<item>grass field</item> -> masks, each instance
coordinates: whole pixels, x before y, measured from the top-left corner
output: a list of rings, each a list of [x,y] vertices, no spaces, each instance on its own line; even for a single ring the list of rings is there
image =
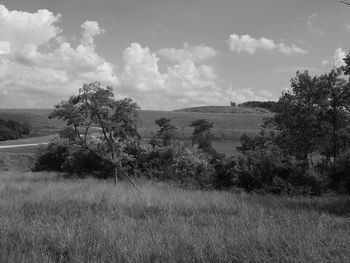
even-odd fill
[[[216,138],[214,142],[214,146],[218,152],[228,155],[235,153],[235,148],[239,143],[239,139],[243,133],[254,135],[258,133],[264,118],[270,117],[271,113],[265,112],[261,112],[250,109],[246,112],[242,111],[234,113],[211,112],[163,111],[149,111],[141,110],[140,112],[138,128],[139,132],[143,138],[150,138],[158,129],[154,121],[163,117],[171,119],[173,124],[177,127],[180,137],[187,140],[190,138],[193,130],[190,126],[191,122],[197,119],[206,119],[214,124],[213,132]],[[10,119],[22,122],[27,121],[33,126],[34,134],[32,138],[27,138],[14,141],[0,142],[0,146],[5,145],[48,142],[53,138],[55,134],[65,126],[62,121],[47,119],[51,109],[0,109],[0,118]],[[0,153],[9,152],[15,152],[19,153],[36,151],[38,147],[31,147],[25,149],[23,148],[0,150]],[[226,107],[215,107],[221,109]]]
[[[250,195],[242,193],[193,191],[181,189],[167,184],[138,180],[139,189],[135,189],[125,181],[114,187],[112,181],[99,181],[92,179],[64,179],[59,175],[52,173],[35,173],[11,170],[0,172],[0,262],[318,262],[350,262],[350,200],[346,198],[294,198]]]
[[[185,138],[189,138],[191,136],[193,128],[189,127],[192,121],[198,119],[206,119],[214,124],[213,132],[218,139],[236,139],[240,137],[243,132],[254,134],[259,131],[264,118],[271,116],[271,113],[256,113],[252,112],[248,113],[204,113],[192,112],[170,111],[151,111],[141,110],[140,115],[138,129],[143,138],[149,138],[158,128],[155,123],[155,120],[163,117],[170,118],[175,126],[178,127],[180,135]],[[64,127],[64,122],[57,120],[51,120],[47,118],[52,109],[0,109],[0,118],[10,119],[22,122],[27,121],[32,125],[36,133],[36,136],[41,136],[55,133],[63,127]]]

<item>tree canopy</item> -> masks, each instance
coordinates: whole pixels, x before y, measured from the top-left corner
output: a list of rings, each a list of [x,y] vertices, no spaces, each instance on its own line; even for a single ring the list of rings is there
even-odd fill
[[[118,171],[123,174],[120,162],[120,156],[124,153],[123,148],[127,147],[128,144],[132,143],[139,138],[137,131],[138,106],[131,99],[127,98],[120,100],[115,100],[112,87],[106,87],[97,81],[89,84],[84,84],[77,95],[71,96],[68,101],[63,101],[55,107],[54,111],[50,114],[50,118],[57,118],[65,121],[70,130],[66,135],[69,134],[71,143],[88,150],[103,159],[111,163],[116,168],[116,182],[118,179]]]

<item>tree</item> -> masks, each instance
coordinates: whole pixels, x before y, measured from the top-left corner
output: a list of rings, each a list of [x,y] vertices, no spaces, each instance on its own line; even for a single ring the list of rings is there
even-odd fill
[[[155,121],[155,123],[159,126],[159,130],[157,132],[156,137],[162,140],[162,142],[163,146],[167,146],[170,144],[171,140],[175,138],[176,136],[177,128],[169,122],[171,122],[171,119],[164,118],[160,118]]]
[[[192,142],[193,145],[198,143],[198,148],[199,148],[205,151],[205,152],[212,153],[214,150],[212,146],[212,142],[214,138],[214,135],[210,132],[213,127],[213,123],[211,123],[205,119],[199,119],[194,121],[193,121],[190,126],[190,127],[194,127],[194,130],[191,138]]]
[[[342,71],[339,69],[334,69],[329,73],[319,76],[310,76],[306,70],[304,73],[297,72],[296,77],[292,78],[291,83],[292,90],[288,92],[283,93],[276,107],[276,114],[265,121],[265,127],[273,128],[278,132],[275,141],[280,147],[300,160],[306,159],[308,154],[317,151],[329,157],[336,157],[342,149],[347,147],[346,142],[349,138],[346,139],[348,132],[346,132],[349,122],[348,116],[350,107],[349,92],[346,82],[342,76]]]
[[[50,118],[56,118],[64,120],[69,128],[65,133],[69,135],[70,143],[89,151],[101,159],[110,163],[115,167],[115,181],[117,184],[118,178],[118,172],[129,178],[134,185],[135,184],[126,173],[122,170],[120,158],[124,153],[123,150],[128,143],[132,143],[139,138],[137,131],[136,121],[138,114],[138,106],[128,98],[121,100],[115,100],[112,87],[106,87],[97,81],[89,84],[84,84],[77,95],[71,96],[68,101],[63,101],[59,104],[55,106],[55,110],[50,114]]]

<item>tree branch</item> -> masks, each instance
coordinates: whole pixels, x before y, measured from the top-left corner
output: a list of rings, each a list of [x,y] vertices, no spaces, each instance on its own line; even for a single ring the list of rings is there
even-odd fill
[[[120,172],[127,178],[136,189],[138,189],[137,185],[136,184],[129,175],[122,170],[115,162],[108,159],[98,154],[88,146],[81,136],[75,125],[74,128],[74,129],[79,138],[81,142],[81,144],[76,143],[76,145],[77,145],[86,149],[95,155],[103,160],[108,162],[110,163]]]
[[[346,0],[341,0],[340,2],[346,5],[349,5],[350,7],[350,2],[349,2]]]

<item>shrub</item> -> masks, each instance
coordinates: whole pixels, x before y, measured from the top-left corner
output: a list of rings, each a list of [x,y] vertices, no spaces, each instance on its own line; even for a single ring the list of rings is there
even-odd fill
[[[174,175],[178,181],[179,179],[181,183],[187,185],[193,185],[198,186],[202,188],[212,188],[214,185],[214,169],[211,165],[209,161],[209,155],[193,147],[184,147],[181,152],[174,158],[172,166]]]
[[[45,170],[52,171],[58,171],[63,172],[63,167],[62,167],[66,159],[69,155],[69,145],[67,140],[61,139],[57,139],[49,143],[46,147],[42,147],[38,153],[38,156],[35,164],[33,170],[36,171],[41,171]]]
[[[210,160],[209,155],[193,146],[187,145],[180,141],[177,141],[167,146],[159,147],[159,146],[142,152],[137,160],[137,173],[151,179],[162,180],[170,180],[185,186],[192,186],[202,188],[209,188],[213,187],[213,180],[214,170],[209,161]]]
[[[0,141],[9,140],[13,140],[18,139],[26,135],[29,135],[31,131],[31,126],[29,123],[23,122],[25,123],[21,123],[14,121],[10,120],[6,120],[0,119]]]
[[[350,193],[350,149],[348,149],[348,150],[339,155],[335,162],[334,166],[334,170],[331,168],[333,170],[331,173],[331,182],[333,187],[337,190],[341,192],[343,192]]]
[[[111,164],[103,160],[98,156],[89,151],[72,145],[68,139],[57,138],[40,151],[33,169],[35,171],[39,171],[48,170],[55,171],[64,172],[70,175],[74,175],[83,176],[87,174],[91,174],[97,177],[101,178],[114,177],[114,170]]]
[[[306,194],[319,195],[324,189],[327,184],[327,178],[321,176],[317,170],[310,170],[308,166],[307,162],[298,160],[291,156],[285,154],[282,150],[274,146],[272,146],[262,151],[248,151],[238,156],[236,171],[236,185],[248,191],[268,192],[278,194]]]

